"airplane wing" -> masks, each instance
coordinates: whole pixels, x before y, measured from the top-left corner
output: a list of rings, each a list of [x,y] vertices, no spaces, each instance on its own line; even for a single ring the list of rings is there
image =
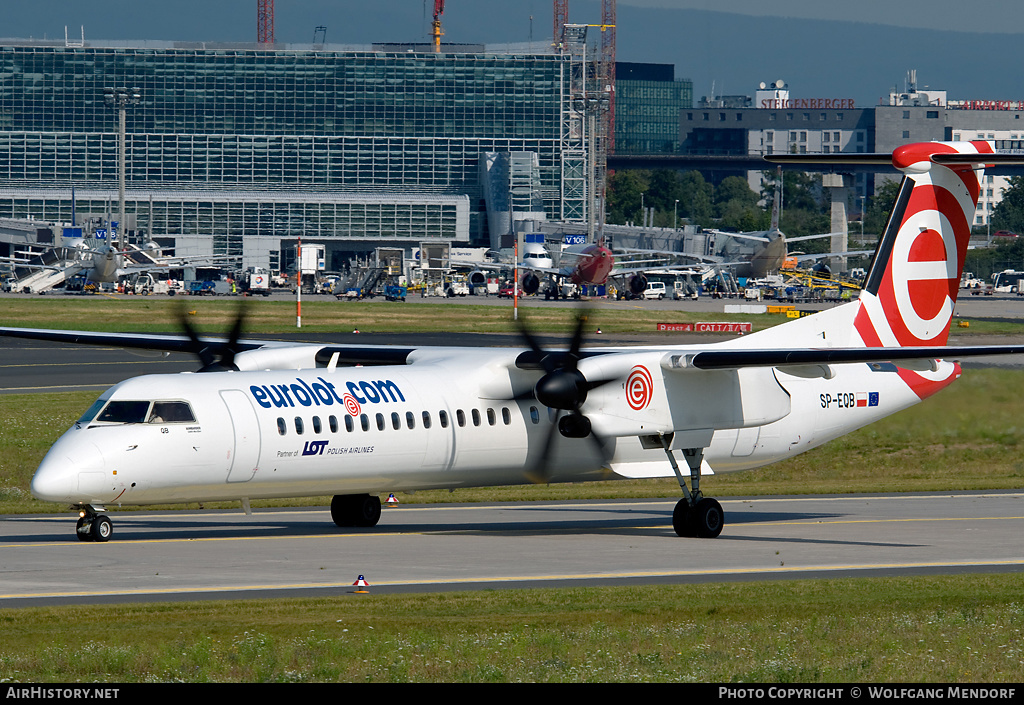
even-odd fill
[[[813,260],[834,257],[846,257],[867,256],[873,254],[874,250],[860,250],[858,251],[835,252],[823,253],[792,254],[788,257],[795,257],[798,261]]]
[[[457,261],[451,259],[450,264],[462,267],[471,267],[482,270],[491,271],[510,272],[516,268],[523,271],[531,271],[560,276],[566,276],[568,273],[565,268],[543,267],[526,263],[520,263],[516,265],[509,263],[488,263]]]
[[[956,360],[969,357],[1020,354],[1024,353],[1024,345],[999,345],[995,346],[968,346],[875,348],[779,349],[740,349],[734,350],[718,349],[673,355],[669,367],[675,369],[721,370],[754,367],[801,367],[819,365],[859,363],[891,363],[911,369],[929,370],[935,360]]]
[[[735,233],[717,230],[710,230],[709,233],[717,235],[721,235],[741,239],[751,240],[765,243],[770,242],[770,238],[763,235],[758,235],[743,233]]]
[[[1024,344],[1018,345],[919,347],[817,348],[703,349],[693,346],[607,347],[580,350],[580,357],[632,356],[639,351],[666,353],[661,367],[677,370],[719,370],[758,367],[803,367],[817,365],[861,363],[920,363],[915,368],[928,369],[934,360],[955,360],[971,357],[1024,354]],[[169,352],[195,353],[195,342],[189,336],[0,327],[0,336],[91,345],[101,345]],[[339,357],[337,364],[408,364],[411,352],[424,348],[407,347],[298,343],[270,340],[240,340],[235,343],[237,351],[298,349],[317,349],[316,360],[328,360],[337,352]],[[203,338],[202,344],[216,353],[232,343],[224,338]],[[532,350],[517,357],[517,367],[527,367],[536,364]]]
[[[786,241],[787,243],[804,241],[823,238],[844,234],[839,232],[833,233],[825,233],[821,234],[792,237],[786,236]]]

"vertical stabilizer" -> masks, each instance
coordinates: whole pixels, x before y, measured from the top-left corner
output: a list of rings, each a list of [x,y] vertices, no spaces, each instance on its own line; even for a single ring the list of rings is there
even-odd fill
[[[782,203],[783,181],[782,168],[780,165],[777,169],[776,186],[774,192],[773,204],[771,216],[770,233],[778,232],[779,230]]]
[[[926,143],[906,145],[893,152],[893,164],[905,174],[896,204],[875,253],[860,300],[861,309],[856,318],[856,328],[864,346],[875,347],[945,345],[967,250],[982,177],[981,164],[939,164],[931,157],[944,154],[991,154],[993,150],[988,142]]]
[[[855,332],[863,346],[871,347],[944,346],[947,340],[981,186],[983,162],[939,163],[943,155],[991,154],[993,150],[988,142],[926,143],[906,145],[893,152],[893,164],[905,174],[898,198],[872,262],[854,321]],[[922,399],[945,387],[960,375],[960,367],[954,364],[937,367],[930,373],[897,368],[899,376]]]
[[[942,346],[946,344],[981,184],[983,166],[994,161],[1006,161],[1001,154],[994,157],[991,143],[981,141],[917,143],[900,147],[890,155],[774,155],[771,160],[786,163],[813,162],[855,162],[861,164],[890,162],[905,175],[897,200],[876,250],[859,300],[749,336],[736,347],[800,346],[815,347],[873,347]],[[921,373],[900,369],[900,375],[922,398],[955,379],[949,365],[940,372]]]

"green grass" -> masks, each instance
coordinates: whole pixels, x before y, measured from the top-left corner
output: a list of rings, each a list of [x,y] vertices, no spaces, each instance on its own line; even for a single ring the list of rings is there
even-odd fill
[[[336,598],[128,605],[0,610],[0,682],[518,682],[1020,682],[1024,675],[1024,595],[1019,574],[939,577],[811,580],[703,585],[481,591],[422,595],[350,595]]]
[[[188,319],[201,331],[226,335],[241,306],[245,305],[247,335],[296,332],[296,305],[294,301],[152,297],[109,298],[105,297],[63,297],[59,299],[5,299],[0,318],[0,326],[53,328],[124,332],[165,332],[178,330],[181,309],[191,312]],[[363,333],[398,332],[507,333],[517,331],[511,305],[468,305],[451,303],[425,304],[417,303],[304,301],[302,305],[302,331],[320,333],[339,332],[348,333],[357,327]],[[710,314],[648,309],[634,302],[614,307],[588,310],[588,321],[606,333],[655,333],[658,322],[694,322],[707,320]],[[520,307],[519,314],[535,331],[564,333],[571,329],[575,307]],[[751,321],[755,330],[772,326],[786,319],[777,315],[714,314],[714,321]],[[664,333],[666,340],[678,341],[679,333]]]
[[[257,300],[169,297],[68,297],[4,298],[0,326],[57,328],[140,333],[178,331],[180,311],[196,312],[188,317],[198,330],[212,334],[227,334],[241,304],[246,304],[246,329],[248,336],[296,332],[296,304],[290,300]],[[302,331],[318,333],[349,332],[357,326],[362,333],[400,332],[505,333],[516,331],[511,304],[494,305],[370,302],[303,301],[302,309]],[[670,311],[647,308],[638,302],[622,302],[588,310],[588,321],[607,334],[656,333],[657,322],[750,322],[755,332],[787,321],[779,314],[729,314],[686,311],[685,302]],[[571,328],[573,307],[521,307],[518,314],[537,332],[564,333]],[[969,327],[955,329],[958,335],[997,334],[1024,334],[1024,323],[1008,321],[973,321]],[[678,333],[665,332],[665,341],[684,342]]]

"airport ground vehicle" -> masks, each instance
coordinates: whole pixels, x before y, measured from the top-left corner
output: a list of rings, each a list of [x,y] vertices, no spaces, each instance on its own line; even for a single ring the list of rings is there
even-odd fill
[[[664,299],[667,290],[666,285],[662,282],[649,281],[646,289],[643,294],[643,299]]]

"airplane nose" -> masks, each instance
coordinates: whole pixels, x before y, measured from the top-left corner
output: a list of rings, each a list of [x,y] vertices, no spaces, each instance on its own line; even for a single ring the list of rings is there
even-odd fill
[[[38,467],[31,481],[31,492],[34,497],[43,501],[66,502],[88,501],[91,497],[87,498],[82,496],[82,483],[89,478],[102,478],[104,470],[104,459],[98,447],[91,442],[65,438],[61,439],[51,448]]]

